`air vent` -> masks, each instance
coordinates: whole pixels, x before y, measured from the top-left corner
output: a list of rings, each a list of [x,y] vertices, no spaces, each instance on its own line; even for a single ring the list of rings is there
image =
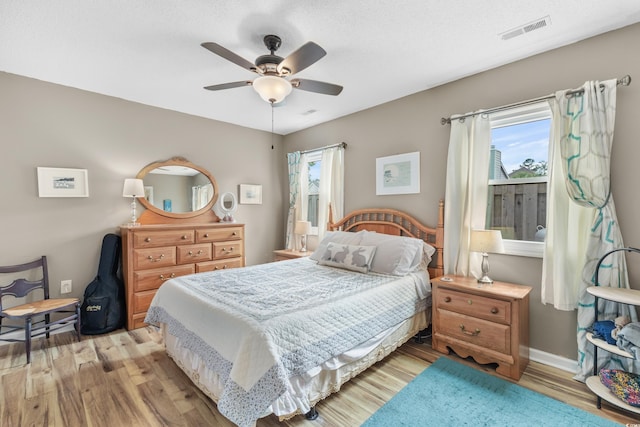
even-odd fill
[[[550,16],[545,16],[545,17],[531,22],[505,32],[498,35],[503,40],[508,40],[516,37],[551,25]]]

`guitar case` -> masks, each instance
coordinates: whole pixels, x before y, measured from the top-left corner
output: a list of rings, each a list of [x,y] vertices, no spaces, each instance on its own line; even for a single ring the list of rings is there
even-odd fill
[[[84,294],[84,298],[81,308],[81,333],[87,335],[103,334],[114,330],[123,327],[126,315],[126,311],[123,280],[120,274],[121,258],[121,237],[115,234],[106,234],[103,239],[97,277],[87,285]]]

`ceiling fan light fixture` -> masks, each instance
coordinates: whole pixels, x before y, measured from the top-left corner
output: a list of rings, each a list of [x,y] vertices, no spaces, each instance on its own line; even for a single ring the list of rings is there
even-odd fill
[[[287,80],[280,77],[266,75],[268,76],[261,76],[255,79],[252,84],[255,91],[259,94],[261,98],[267,102],[275,104],[284,100],[292,91],[292,84]]]

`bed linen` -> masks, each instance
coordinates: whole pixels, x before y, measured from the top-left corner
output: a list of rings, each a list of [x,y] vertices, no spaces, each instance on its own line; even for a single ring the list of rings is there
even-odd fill
[[[248,426],[267,413],[280,396],[292,396],[292,401],[283,403],[288,408],[295,406],[303,413],[312,406],[308,396],[301,396],[297,391],[296,378],[303,378],[313,369],[372,338],[393,328],[426,309],[430,286],[427,273],[422,270],[400,277],[371,273],[366,274],[319,265],[313,260],[303,258],[288,261],[179,277],[168,281],[157,291],[145,321],[152,324],[162,324],[168,333],[180,341],[180,348],[188,351],[216,375],[220,392],[217,398],[219,412],[240,426]]]

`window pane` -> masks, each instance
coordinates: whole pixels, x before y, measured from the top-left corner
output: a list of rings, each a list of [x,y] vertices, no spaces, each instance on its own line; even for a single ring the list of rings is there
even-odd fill
[[[489,189],[487,213],[487,228],[501,230],[504,239],[527,241],[543,241],[546,224],[546,190],[548,170],[548,149],[550,129],[550,119],[539,120],[517,123],[516,116],[509,125],[492,128],[492,141],[489,177]]]
[[[320,170],[321,160],[316,161],[309,161],[308,178],[309,179],[308,186],[309,191],[308,202],[308,216],[307,220],[311,222],[313,228],[318,226],[319,193],[320,179]]]

